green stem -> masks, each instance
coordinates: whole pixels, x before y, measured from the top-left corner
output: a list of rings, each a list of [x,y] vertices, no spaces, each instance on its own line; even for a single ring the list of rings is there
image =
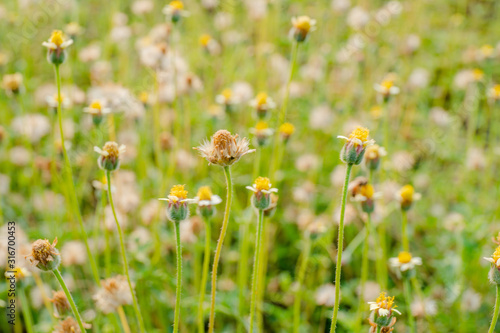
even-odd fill
[[[253,333],[254,318],[255,314],[256,302],[258,286],[258,276],[260,260],[260,252],[262,240],[262,234],[264,215],[264,211],[259,209],[258,218],[258,225],[256,239],[256,244],[254,258],[254,263],[252,277],[251,298],[250,313],[249,332]]]
[[[386,230],[385,221],[381,220],[378,229],[378,241],[379,247],[377,265],[377,272],[378,282],[382,290],[386,290],[388,278],[387,267],[386,262],[387,262],[386,258],[387,254],[386,247],[386,236],[385,238]]]
[[[24,286],[20,286],[19,290],[19,294],[22,304],[23,315],[26,329],[28,333],[34,333],[33,326],[33,321],[29,303],[25,293]]]
[[[411,312],[411,291],[408,277],[404,277],[403,280],[404,290],[406,305],[407,309],[406,309],[408,317],[408,324],[410,328],[410,333],[414,333],[415,331],[415,325],[413,316]]]
[[[249,224],[246,220],[245,222],[241,224],[239,232],[240,239],[242,240],[240,246],[240,259],[238,269],[238,276],[239,298],[239,313],[241,318],[244,317],[247,304],[247,301],[245,296],[246,292],[246,287],[248,272],[248,266],[249,238]],[[240,321],[239,322],[237,333],[241,333],[244,329],[244,323]]]
[[[407,252],[409,252],[409,242],[407,230],[408,219],[407,218],[407,214],[405,210],[402,210],[402,238],[403,250]]]
[[[212,273],[211,290],[211,302],[209,322],[209,333],[213,333],[214,330],[216,291],[217,271],[223,244],[228,224],[231,204],[232,198],[232,181],[231,177],[230,166],[224,166],[224,172],[226,180],[227,190],[225,212],[220,235],[217,244],[214,260]]]
[[[333,312],[331,325],[330,329],[330,333],[334,333],[336,330],[336,326],[339,306],[340,298],[340,283],[341,275],[342,253],[343,249],[344,227],[344,220],[346,201],[347,197],[348,185],[353,164],[348,164],[347,166],[345,180],[342,197],[341,208],[341,212],[338,235],[337,258],[336,266],[335,283],[335,299]]]
[[[106,171],[107,182],[108,188],[108,195],[110,204],[116,224],[117,229],[119,236],[121,250],[121,254],[124,268],[124,272],[127,278],[127,279],[132,297],[134,310],[139,324],[140,330],[143,333],[145,332],[144,324],[137,300],[132,285],[129,273],[128,265],[123,237],[123,233],[117,217],[114,205],[112,196],[111,183],[111,171]]]
[[[70,204],[78,220],[82,235],[86,248],[87,253],[90,263],[94,279],[97,285],[100,285],[100,280],[97,267],[88,243],[88,237],[83,222],[74,186],[72,170],[65,145],[62,122],[61,95],[61,82],[59,70],[59,66],[56,64],[55,69],[58,101],[57,111],[61,142],[64,158],[65,165],[64,167],[63,174],[66,178],[63,182],[69,186],[68,192]]]
[[[52,271],[62,288],[71,307],[74,316],[77,321],[80,328],[81,332],[86,332],[85,328],[84,328],[82,320],[72,297],[58,269],[57,268]]]
[[[381,332],[381,328],[383,328],[379,325],[377,325],[376,333],[380,333]]]
[[[496,300],[495,305],[494,312],[491,323],[488,333],[493,333],[495,329],[497,321],[500,308],[500,287],[497,283],[496,288]]]
[[[207,217],[205,220],[205,245],[203,263],[202,272],[202,276],[199,291],[200,295],[199,295],[198,318],[198,329],[199,333],[205,333],[203,310],[203,305],[206,289],[206,283],[208,276],[210,259],[211,231],[210,221]]]
[[[359,302],[356,319],[356,330],[357,332],[361,331],[364,299],[364,294],[365,286],[368,276],[369,261],[368,260],[369,240],[371,228],[371,214],[368,212],[367,217],[365,238],[364,241],[362,255],[361,278]]]
[[[176,237],[176,246],[177,268],[177,274],[176,297],[175,309],[174,320],[174,327],[173,332],[176,333],[179,331],[180,311],[181,292],[182,288],[182,250],[180,238],[180,233],[179,222],[174,222],[174,225]]]
[[[293,316],[293,332],[298,333],[300,326],[300,311],[302,291],[302,286],[304,279],[308,262],[309,260],[311,248],[311,239],[308,233],[305,236],[303,254],[302,260],[299,269],[297,279],[297,291],[294,299]]]

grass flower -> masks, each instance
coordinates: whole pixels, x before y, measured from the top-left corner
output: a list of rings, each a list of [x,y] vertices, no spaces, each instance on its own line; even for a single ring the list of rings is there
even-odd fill
[[[16,73],[12,74],[7,74],[3,76],[2,81],[2,87],[5,91],[8,96],[12,96],[17,95],[23,92],[24,90],[23,79],[23,75],[20,73]]]
[[[374,84],[374,88],[382,97],[385,102],[387,102],[390,97],[396,95],[400,93],[400,89],[396,86],[394,84],[394,78],[390,76],[387,76],[382,82],[378,84]]]
[[[97,127],[102,122],[103,118],[103,116],[111,113],[111,109],[103,106],[103,103],[97,100],[92,102],[89,106],[83,109],[83,112],[90,114],[92,117],[93,122]]]
[[[205,218],[211,218],[215,213],[215,207],[213,206],[220,204],[222,200],[219,195],[214,195],[211,190],[210,186],[203,186],[198,189],[197,195],[194,199],[194,201],[198,206],[198,213]]]
[[[365,162],[367,167],[372,171],[378,170],[380,163],[381,157],[388,155],[384,147],[380,147],[379,145],[375,144],[372,145],[368,146],[365,153]]]
[[[209,163],[225,167],[232,165],[236,162],[243,156],[250,153],[255,152],[255,149],[249,149],[249,142],[246,138],[240,139],[237,134],[233,136],[228,130],[218,130],[212,137],[210,141],[205,140],[199,147],[195,147],[194,149],[199,151],[201,156],[206,159]]]
[[[415,201],[417,201],[421,199],[421,195],[420,193],[416,193],[413,187],[413,186],[408,184],[408,185],[403,186],[398,193],[397,192],[396,199],[400,202],[401,208],[404,212],[405,211],[409,210]]]
[[[374,144],[374,140],[368,140],[369,130],[365,128],[358,126],[348,137],[342,136],[337,136],[337,138],[347,140],[342,150],[341,155],[341,159],[344,163],[348,164],[359,165],[361,162],[365,153],[367,147]]]
[[[386,296],[386,292],[382,292],[376,300],[375,302],[367,302],[370,306],[370,311],[372,311],[369,321],[371,327],[369,333],[391,332],[395,329],[393,327],[397,319],[395,315],[402,313],[395,309],[397,307],[394,303],[394,297]]]
[[[270,128],[269,127],[267,122],[262,120],[257,123],[255,127],[250,129],[250,132],[255,135],[256,140],[259,147],[263,147],[267,144],[269,139],[272,135],[274,131]]]
[[[97,161],[100,168],[105,171],[110,172],[114,171],[118,169],[120,165],[120,156],[124,154],[127,148],[123,145],[118,146],[117,142],[113,142],[109,141],[111,142],[106,142],[102,149],[101,149],[96,146],[94,147],[94,151],[100,155]]]
[[[258,118],[260,119],[264,119],[268,115],[268,111],[276,108],[276,105],[272,98],[268,96],[268,94],[264,92],[261,92],[257,94],[255,98],[250,101],[249,105],[256,110]]]
[[[59,315],[65,314],[71,308],[65,293],[63,292],[65,291],[53,291],[53,296],[50,300],[54,305]]]
[[[163,8],[163,12],[166,16],[168,20],[169,19],[174,23],[175,23],[179,22],[182,17],[186,17],[189,16],[189,12],[185,11],[184,8],[184,3],[181,1],[175,0],[173,1],[172,1],[167,5]]]
[[[239,97],[235,95],[232,89],[226,88],[220,94],[216,95],[215,100],[216,103],[220,105],[225,107],[226,112],[230,112],[233,111],[233,107],[240,103],[240,101]]]
[[[500,84],[496,84],[488,90],[488,97],[494,102],[498,102],[500,99]]]
[[[311,31],[316,30],[316,20],[312,19],[308,16],[299,16],[292,18],[292,28],[290,31],[290,36],[297,42],[304,42]]]
[[[295,127],[293,124],[289,123],[283,123],[279,128],[279,132],[281,136],[285,143],[288,142],[288,141],[295,131]]]
[[[397,269],[401,272],[405,272],[413,270],[415,266],[420,265],[422,265],[422,259],[419,257],[412,257],[411,253],[404,251],[403,251],[399,253],[397,257],[391,258],[389,259],[389,263],[392,268],[396,268]]]
[[[43,42],[42,45],[48,48],[48,52],[47,57],[48,61],[56,66],[58,66],[64,62],[66,58],[66,54],[65,49],[74,43],[72,39],[67,39],[63,36],[63,32],[60,30],[54,30],[48,41]]]

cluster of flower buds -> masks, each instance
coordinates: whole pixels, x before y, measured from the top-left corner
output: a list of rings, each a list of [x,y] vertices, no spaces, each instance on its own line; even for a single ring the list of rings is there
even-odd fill
[[[346,140],[341,152],[341,159],[345,164],[359,165],[362,161],[367,147],[374,144],[374,140],[368,140],[369,130],[365,128],[361,127],[357,127],[350,135],[349,137],[341,136],[337,137]]]
[[[252,197],[252,203],[255,208],[259,210],[265,210],[270,208],[271,204],[271,194],[279,191],[275,188],[271,188],[271,184],[269,178],[263,177],[258,177],[252,186],[245,187],[255,193]]]
[[[170,193],[167,198],[160,198],[159,200],[168,201],[167,212],[167,217],[173,222],[178,223],[182,221],[187,219],[189,215],[188,203],[193,203],[197,200],[187,198],[188,191],[184,189],[184,185],[176,185],[171,188]]]

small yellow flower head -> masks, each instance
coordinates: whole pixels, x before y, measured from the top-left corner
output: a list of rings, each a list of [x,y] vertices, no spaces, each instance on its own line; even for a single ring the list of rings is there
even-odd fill
[[[95,101],[90,104],[90,108],[98,110],[102,110],[102,106],[100,102],[99,101]]]
[[[367,147],[373,144],[375,142],[372,140],[368,140],[369,130],[363,127],[358,126],[348,137],[340,136],[337,137],[346,140],[346,142],[341,152],[341,159],[344,163],[358,165],[361,163]]]
[[[51,271],[57,268],[60,264],[61,260],[59,252],[55,247],[57,243],[57,239],[56,237],[52,244],[46,239],[45,240],[39,239],[32,244],[32,250],[31,254],[27,257],[33,265],[44,271]]]
[[[211,36],[207,34],[203,34],[204,35],[201,35],[199,40],[200,44],[204,47],[207,47],[210,42],[212,39],[212,37]]]
[[[231,89],[227,88],[228,89],[224,89],[221,94],[226,100],[230,100],[233,94]]]
[[[273,132],[273,130],[269,128],[269,126],[267,122],[262,120],[257,123],[255,127],[250,130],[254,134],[257,141],[257,144],[261,147],[266,145]]]
[[[117,142],[106,142],[102,149],[98,148],[99,147],[94,147],[94,151],[96,151],[100,155],[98,159],[98,164],[101,169],[108,171],[113,171],[119,168],[120,164],[120,157],[125,151],[125,145],[118,146]]]
[[[48,53],[47,58],[49,62],[57,66],[61,64],[65,61],[66,56],[65,49],[73,43],[72,39],[65,40],[62,30],[54,30],[51,35],[48,41],[42,43],[42,45],[48,48]]]
[[[316,20],[312,19],[307,16],[300,16],[292,18],[292,28],[290,33],[293,38],[298,42],[304,42],[307,37],[310,31],[315,31]]]
[[[169,5],[171,7],[175,10],[182,10],[184,9],[184,5],[182,1],[180,1],[174,0],[176,1],[171,1]]]
[[[250,101],[250,106],[256,110],[257,111],[257,115],[259,119],[264,119],[267,115],[269,110],[273,109],[277,106],[276,105],[272,99],[270,98],[266,92],[259,92],[255,97],[255,98]]]
[[[374,319],[376,324],[382,327],[386,327],[394,325],[393,313],[402,314],[395,308],[397,307],[394,303],[395,297],[386,296],[386,292],[382,292],[376,300],[375,302],[367,302],[370,306],[370,311],[374,311],[375,315]]]
[[[270,179],[266,177],[259,177],[255,179],[253,186],[245,187],[255,193],[252,197],[252,203],[255,208],[259,210],[264,210],[268,209],[271,203],[271,194],[277,192],[277,189],[271,187]]]
[[[255,181],[255,188],[259,191],[265,190],[268,191],[271,187],[270,181],[269,178],[265,177],[258,177]]]
[[[5,272],[5,277],[13,282],[15,280],[19,281],[24,279],[24,278],[29,276],[31,275],[29,271],[27,269],[20,267],[16,267],[13,269],[9,269],[9,270]]]
[[[473,68],[472,74],[474,81],[477,82],[481,81],[484,77],[484,73],[481,69],[477,68],[475,68],[474,70]]]
[[[398,258],[399,262],[402,263],[402,264],[411,262],[412,258],[412,256],[409,252],[403,251],[399,253]]]
[[[257,94],[256,99],[256,103],[258,107],[262,107],[261,106],[266,104],[268,97],[267,93],[263,92],[261,92]]]
[[[500,99],[500,84],[497,84],[490,88],[488,93],[489,97],[495,101],[499,101]]]
[[[365,160],[367,167],[371,170],[376,170],[379,168],[380,164],[381,157],[385,156],[386,152],[384,148],[376,144],[367,147],[365,155]]]
[[[171,19],[174,24],[178,22],[183,16],[188,16],[188,14],[184,9],[184,5],[182,1],[174,0],[176,1],[171,1],[165,8],[164,6],[163,12],[167,17]]]
[[[149,94],[145,91],[144,91],[139,94],[139,100],[145,105],[146,105],[149,99]]]
[[[485,44],[480,48],[480,52],[483,57],[486,58],[492,58],[494,55],[494,51],[495,51],[494,47],[488,44]]]
[[[401,209],[406,210],[410,209],[414,201],[416,201],[420,199],[420,194],[415,192],[413,186],[408,184],[408,185],[403,186],[399,192],[399,195],[398,200],[399,200],[401,204]]]
[[[212,137],[210,141],[205,141],[198,147],[193,148],[199,151],[201,156],[207,160],[210,164],[214,164],[222,166],[229,166],[235,163],[243,156],[250,153],[255,152],[255,149],[249,149],[249,142],[247,138],[240,139],[237,134],[233,136],[228,130],[218,130]]]
[[[383,99],[384,102],[387,102],[391,95],[395,95],[399,94],[400,90],[398,87],[396,87],[394,83],[396,79],[396,75],[394,73],[390,73],[385,76],[385,77],[380,84],[376,84],[374,85],[374,89],[378,92]]]
[[[160,198],[160,200],[168,201],[167,212],[167,217],[172,221],[177,223],[187,219],[189,214],[189,210],[187,204],[194,202],[196,200],[187,198],[188,192],[184,189],[185,185],[176,185],[171,188],[170,193],[167,198]]]
[[[286,143],[295,131],[295,127],[293,124],[289,123],[283,123],[279,128],[279,133]]]
[[[200,187],[197,193],[197,197],[198,197],[200,201],[207,200],[211,200],[212,196],[212,192],[209,186],[203,186],[201,187]]]
[[[491,263],[491,268],[489,274],[489,278],[491,282],[495,284],[500,285],[500,246],[498,246],[495,251],[492,255],[491,257],[485,257],[483,258]]]

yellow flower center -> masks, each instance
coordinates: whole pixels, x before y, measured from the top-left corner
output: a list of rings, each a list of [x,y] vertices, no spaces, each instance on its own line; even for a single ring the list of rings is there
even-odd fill
[[[382,114],[382,107],[381,107],[377,105],[375,106],[373,106],[370,110],[371,115],[375,118],[379,118]]]
[[[378,158],[380,155],[380,151],[379,153],[380,146],[375,144],[370,146],[366,149],[366,155],[365,155],[367,158],[372,160]]]
[[[171,1],[169,5],[169,6],[175,10],[183,10],[184,6],[182,1]]]
[[[392,80],[387,79],[382,81],[381,86],[382,86],[386,89],[388,90],[394,86],[394,81]]]
[[[212,193],[210,187],[208,186],[203,186],[199,188],[197,195],[200,201],[206,200],[210,201],[212,197]]]
[[[203,34],[203,36],[202,34],[199,40],[201,45],[203,46],[207,46],[208,44],[211,40],[212,39],[210,35],[207,34]]]
[[[398,258],[399,262],[404,264],[405,263],[409,263],[411,261],[412,257],[412,255],[408,252],[404,251],[399,253]]]
[[[59,46],[64,42],[63,39],[63,34],[61,30],[54,30],[52,33],[52,34],[49,41],[57,46]]]
[[[267,191],[271,188],[271,184],[269,178],[265,177],[258,177],[255,181],[255,187],[258,191],[265,190]]]
[[[260,121],[256,124],[255,129],[255,130],[260,131],[267,129],[268,129],[268,125],[267,122],[263,121]]]
[[[99,101],[95,101],[91,103],[90,106],[91,109],[96,109],[100,111],[102,110],[102,106],[100,102]]]
[[[392,308],[394,308],[397,306],[394,306],[394,296],[392,297],[386,296],[386,294],[385,292],[381,292],[379,296],[376,300],[376,302],[380,308],[383,308],[389,310]]]
[[[309,32],[309,31],[311,28],[311,19],[307,16],[301,16],[297,18],[294,24],[295,28],[299,29],[305,32]]]
[[[283,123],[280,127],[279,129],[280,133],[286,136],[290,136],[294,133],[295,129],[294,125],[290,123]]]
[[[146,103],[148,100],[149,96],[147,92],[141,92],[139,95],[139,99],[142,103]]]
[[[493,54],[494,50],[494,49],[491,45],[487,44],[485,45],[483,45],[480,50],[483,55],[487,57],[491,56]]]
[[[493,97],[497,98],[500,97],[500,84],[495,85],[492,89],[491,89]]]
[[[409,202],[413,201],[414,191],[414,190],[413,186],[409,185],[405,185],[401,190],[400,194],[402,199],[405,201]]]
[[[484,72],[480,69],[477,68],[472,71],[472,74],[475,81],[478,81],[482,79],[484,75]]]
[[[118,158],[119,156],[119,148],[117,143],[115,142],[106,142],[102,150],[108,153],[108,157],[113,158]]]
[[[262,106],[262,105],[266,104],[268,96],[267,93],[263,92],[262,92],[258,94],[257,93],[256,100],[258,106]]]
[[[224,89],[221,94],[223,95],[226,100],[229,100],[232,96],[232,90],[230,89]]]
[[[185,185],[176,185],[172,187],[170,191],[170,195],[173,196],[177,197],[179,199],[186,199],[187,197],[188,192],[184,188]]]
[[[349,139],[353,139],[354,138],[358,139],[363,142],[367,141],[368,136],[369,134],[369,130],[366,128],[362,127],[358,127],[350,134]]]
[[[495,264],[500,258],[500,246],[498,246],[492,256],[492,257],[495,261]]]
[[[372,185],[371,184],[367,184],[360,187],[360,194],[369,199],[370,199],[373,197],[374,193],[374,189]]]

